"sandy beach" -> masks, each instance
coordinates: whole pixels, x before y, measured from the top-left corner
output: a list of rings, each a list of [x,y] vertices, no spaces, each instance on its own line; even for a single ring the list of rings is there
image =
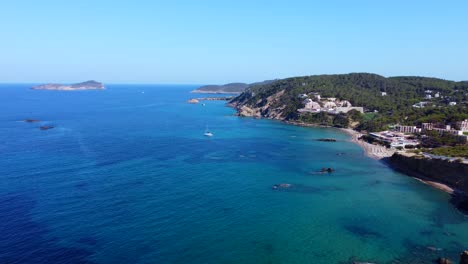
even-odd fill
[[[387,157],[391,157],[396,151],[396,150],[386,148],[386,147],[379,145],[374,145],[358,139],[363,135],[363,134],[357,131],[348,128],[346,129],[340,129],[351,136],[351,141],[356,144],[357,144],[363,148],[366,155],[372,158],[377,159],[382,159]]]

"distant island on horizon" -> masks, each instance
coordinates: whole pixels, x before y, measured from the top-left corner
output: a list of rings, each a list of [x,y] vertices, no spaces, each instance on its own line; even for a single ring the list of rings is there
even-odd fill
[[[69,84],[60,84],[52,83],[34,86],[30,89],[37,90],[59,90],[63,91],[84,90],[102,90],[106,88],[103,84],[103,83],[92,80],[88,81],[82,82],[81,83]]]

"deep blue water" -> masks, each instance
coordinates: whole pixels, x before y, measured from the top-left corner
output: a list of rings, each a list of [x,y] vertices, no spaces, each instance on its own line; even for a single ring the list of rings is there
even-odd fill
[[[193,86],[109,85],[107,90],[70,92],[29,90],[30,85],[4,85],[0,89],[0,263],[347,263],[354,260],[389,263],[398,259],[403,263],[419,260],[429,263],[441,255],[456,260],[459,253],[468,247],[468,219],[448,204],[448,195],[391,170],[378,161],[365,157],[359,147],[347,141],[349,137],[336,129],[294,127],[274,121],[234,117],[232,109],[224,106],[224,102],[206,102],[206,107],[185,103]],[[289,182],[293,186],[285,190],[273,190],[272,185]],[[336,174],[316,174],[323,167],[334,167]],[[340,139],[335,143],[315,141],[325,136]],[[215,135],[212,139],[203,136],[206,125]],[[19,122],[25,118],[41,119],[40,123]],[[41,125],[54,125],[54,129],[43,131],[37,128]],[[440,248],[434,251],[426,247]]]

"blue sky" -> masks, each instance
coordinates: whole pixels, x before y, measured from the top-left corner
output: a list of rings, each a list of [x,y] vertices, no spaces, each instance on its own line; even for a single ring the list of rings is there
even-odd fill
[[[408,75],[428,76],[454,80],[468,80],[468,0],[440,1],[402,1],[398,0],[386,1],[312,1],[262,1],[237,0],[233,1],[154,1],[146,0],[124,1],[2,0],[0,4],[0,82],[73,82],[91,79],[115,83],[188,83],[201,84],[239,81],[248,82],[303,75],[357,72],[374,72],[385,76]]]

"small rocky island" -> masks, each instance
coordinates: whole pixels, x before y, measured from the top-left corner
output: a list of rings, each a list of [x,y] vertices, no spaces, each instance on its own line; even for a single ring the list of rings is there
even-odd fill
[[[105,89],[105,87],[102,83],[95,81],[91,80],[89,81],[72,84],[55,84],[53,83],[34,86],[30,89],[37,90],[59,90],[63,91],[84,90],[101,90]]]

